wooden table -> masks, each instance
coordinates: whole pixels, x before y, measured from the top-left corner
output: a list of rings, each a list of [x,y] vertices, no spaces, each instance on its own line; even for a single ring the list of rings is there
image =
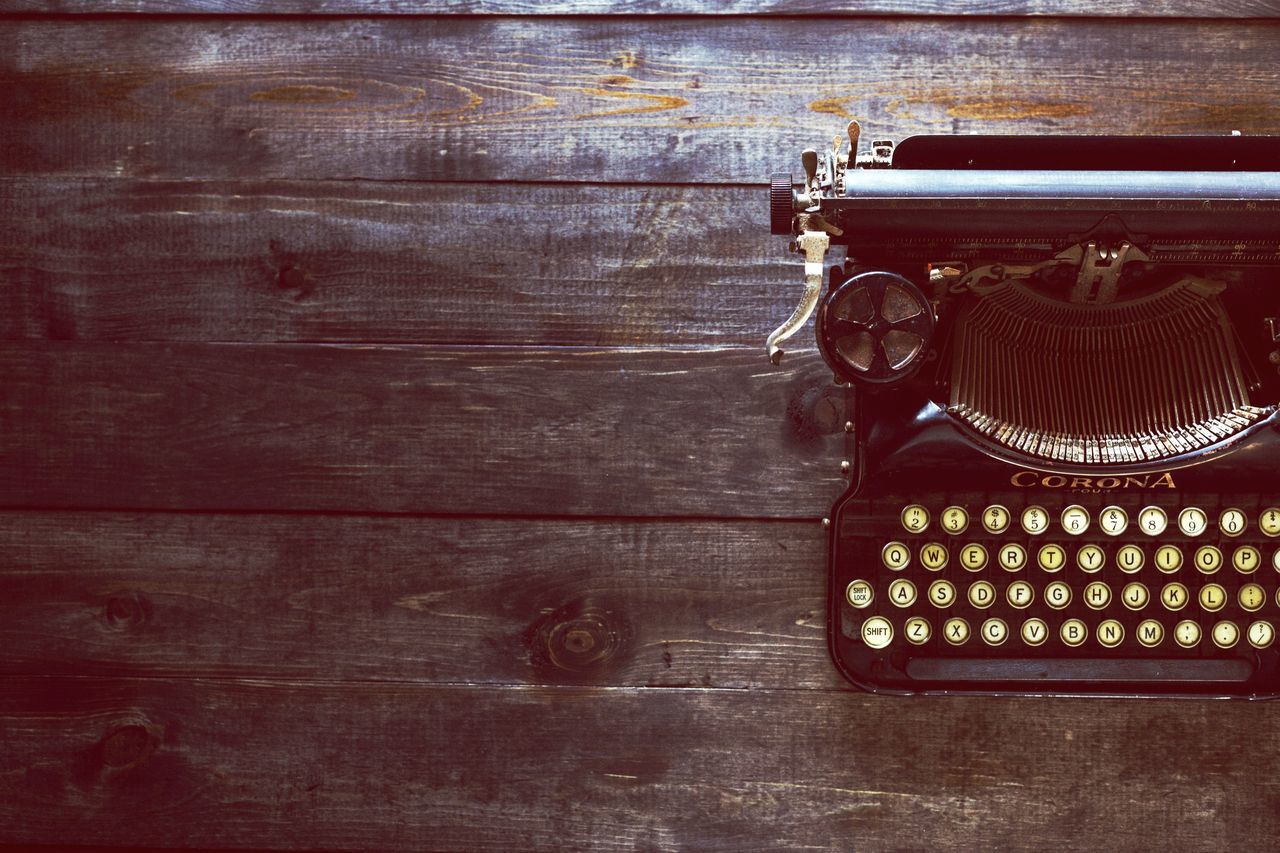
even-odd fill
[[[1271,848],[1280,825],[1280,720],[1273,706],[1248,703],[882,698],[856,693],[837,677],[824,649],[824,515],[841,488],[848,404],[804,335],[780,368],[763,358],[763,339],[797,300],[800,268],[767,229],[766,178],[859,117],[873,139],[928,132],[1280,133],[1280,36],[1277,0],[1237,0],[1206,21],[1201,3],[1120,0],[1098,10],[1077,0],[767,0],[532,3],[519,0],[0,0],[0,706],[0,840],[9,844],[498,850],[502,849]]]

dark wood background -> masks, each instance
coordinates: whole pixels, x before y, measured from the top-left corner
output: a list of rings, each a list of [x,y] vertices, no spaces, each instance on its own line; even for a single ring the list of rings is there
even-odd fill
[[[876,698],[848,689],[829,664],[824,643],[824,513],[840,490],[846,408],[806,336],[780,369],[763,359],[762,341],[799,295],[798,265],[767,232],[765,177],[858,117],[875,138],[926,132],[1280,133],[1280,3],[1035,0],[652,0],[645,2],[478,0],[0,0],[0,842],[205,848],[556,849],[860,849],[952,847],[1270,848],[1280,828],[1280,717],[1273,706],[1246,703]]]

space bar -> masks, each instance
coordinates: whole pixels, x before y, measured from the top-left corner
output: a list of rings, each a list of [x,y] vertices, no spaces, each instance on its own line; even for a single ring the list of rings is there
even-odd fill
[[[1235,682],[1248,680],[1253,673],[1253,666],[1248,661],[1237,659],[1216,660],[1210,659],[973,659],[918,657],[907,661],[906,672],[911,678],[924,681],[944,680],[957,681],[1121,681],[1184,682]]]

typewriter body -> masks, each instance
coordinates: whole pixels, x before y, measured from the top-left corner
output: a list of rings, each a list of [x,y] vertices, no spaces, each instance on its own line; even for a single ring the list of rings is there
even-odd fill
[[[853,397],[851,481],[829,516],[829,642],[835,664],[852,682],[872,692],[1161,695],[1261,698],[1280,694],[1280,320],[1280,139],[1239,137],[913,137],[896,146],[880,141],[859,157],[857,124],[828,151],[804,151],[802,179],[773,176],[770,225],[804,258],[804,295],[793,316],[768,338],[768,356],[777,364],[781,344],[813,314],[822,357]]]

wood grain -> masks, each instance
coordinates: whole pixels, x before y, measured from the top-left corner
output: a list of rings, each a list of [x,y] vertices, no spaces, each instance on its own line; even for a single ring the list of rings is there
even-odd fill
[[[426,180],[762,183],[770,172],[794,166],[798,150],[833,139],[852,116],[864,120],[869,140],[925,132],[1257,133],[1280,132],[1280,42],[1271,23],[1164,21],[917,19],[682,19],[470,18],[417,18],[194,21],[180,18],[13,21],[0,33],[0,173],[167,178],[357,178]],[[491,193],[500,198],[519,189],[495,185]],[[493,55],[477,52],[476,45],[500,45]]]
[[[837,467],[845,448],[846,400],[815,353],[795,353],[789,364],[774,368],[758,349],[643,350],[281,345],[138,344],[0,345],[0,505],[8,507],[241,510],[651,516],[822,517],[844,483]]]
[[[63,513],[0,513],[0,671],[7,674],[82,674],[507,684],[844,688],[827,656],[825,640],[825,535],[818,522],[673,521],[555,521],[258,515]]]
[[[235,847],[426,849],[768,850],[925,848],[1145,850],[1155,830],[1169,848],[1253,849],[1279,832],[1280,724],[1271,707],[1259,704],[926,698],[909,701],[842,693],[681,689],[502,688],[130,679],[9,678],[0,683],[0,728],[7,756],[0,782],[0,840]]]
[[[787,240],[769,235],[766,191],[755,187],[626,187],[523,185],[496,195],[488,185],[357,182],[172,182],[168,181],[0,179],[0,278],[6,284],[0,338],[11,340],[373,341],[427,343],[644,346],[734,344],[761,348],[766,335],[791,312],[801,288],[802,264],[786,250]]]

